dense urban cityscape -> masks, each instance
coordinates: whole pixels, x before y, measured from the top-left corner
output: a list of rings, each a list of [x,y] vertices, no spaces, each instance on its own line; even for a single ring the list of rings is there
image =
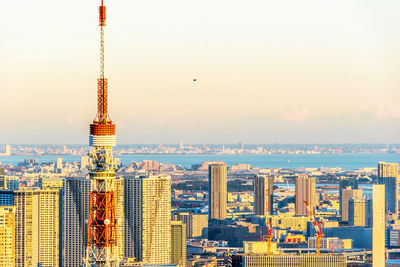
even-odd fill
[[[140,267],[209,267],[213,266],[236,267],[291,267],[400,266],[399,171],[400,143],[364,144],[247,144],[240,142],[233,144],[187,144],[179,138],[177,144],[117,144],[117,128],[109,113],[108,79],[105,70],[105,35],[107,20],[105,2],[101,0],[98,9],[98,25],[100,32],[100,61],[97,82],[97,112],[89,127],[89,146],[80,144],[39,145],[33,144],[5,144],[0,146],[0,266],[9,267]],[[282,118],[288,123],[305,123],[312,114],[307,108],[284,114]],[[389,108],[393,118],[399,118],[399,105]],[[385,117],[388,110],[380,110],[377,118]],[[73,119],[69,117],[65,120],[72,124]],[[191,79],[193,83],[199,82],[196,77]]]
[[[374,253],[381,253],[385,262],[395,264],[400,257],[400,229],[398,225],[398,163],[378,162],[377,166],[356,169],[328,168],[261,168],[247,163],[228,165],[222,162],[200,162],[188,168],[150,160],[143,160],[139,162],[121,163],[117,156],[115,160],[118,173],[115,179],[116,200],[115,205],[117,222],[116,231],[120,266],[190,266],[278,266],[284,259],[288,262],[315,262],[313,266],[329,265],[334,266],[367,266],[372,263]],[[85,264],[88,233],[89,194],[91,183],[87,170],[92,163],[90,157],[82,154],[78,161],[67,162],[63,160],[62,154],[80,154],[83,148],[72,146],[43,146],[41,151],[52,151],[57,160],[49,162],[40,162],[27,152],[26,159],[16,164],[3,162],[0,174],[0,201],[2,216],[0,243],[4,244],[1,258],[3,266],[28,266],[40,264],[44,266],[81,266]],[[7,155],[0,158],[6,160],[18,154],[14,146],[7,145]],[[381,226],[373,220],[379,212],[383,212]],[[374,199],[381,201],[374,204]]]

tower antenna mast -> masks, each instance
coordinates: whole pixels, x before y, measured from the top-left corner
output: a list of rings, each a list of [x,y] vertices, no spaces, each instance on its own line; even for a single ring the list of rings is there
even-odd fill
[[[108,81],[105,77],[104,50],[104,35],[106,23],[106,8],[102,0],[99,8],[100,46],[100,76],[97,81],[97,114],[90,127],[89,143],[92,148],[89,154],[90,159],[89,174],[91,180],[90,203],[90,207],[88,219],[88,230],[87,249],[85,263],[87,267],[115,267],[119,265],[120,258],[118,254],[117,237],[117,229],[115,185],[116,174],[112,148],[116,145],[116,129],[115,125],[111,120],[108,114]]]

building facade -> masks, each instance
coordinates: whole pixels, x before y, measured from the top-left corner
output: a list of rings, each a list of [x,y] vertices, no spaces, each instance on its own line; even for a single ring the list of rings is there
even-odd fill
[[[186,234],[186,225],[181,221],[171,221],[171,263],[174,264],[179,264],[181,265],[185,264],[187,256]]]
[[[334,267],[346,267],[347,265],[346,255],[332,254],[334,255],[326,254],[319,255],[315,254],[303,254],[299,255],[291,254],[281,254],[273,255],[275,254],[269,256],[265,254],[245,254],[243,257],[243,267],[296,267],[300,266],[315,267],[325,266]]]
[[[399,184],[398,177],[398,163],[392,163],[378,162],[378,177],[380,184],[385,184],[385,200],[388,210],[392,213],[398,215],[398,188]]]
[[[306,200],[309,204],[311,209],[314,210],[317,204],[316,185],[316,180],[315,178],[311,178],[306,175],[299,175],[296,180],[295,191],[296,197],[295,210],[295,214],[298,215],[305,216],[303,215],[308,215],[306,206],[305,202]]]
[[[227,167],[225,163],[214,163],[209,165],[209,219],[225,220],[227,211]]]
[[[68,177],[64,179],[63,198],[63,209],[62,240],[62,267],[79,267],[83,264],[83,260],[86,254],[87,232],[88,230],[86,221],[89,213],[89,203],[90,183],[90,179],[83,177]]]
[[[349,200],[349,208],[348,206],[349,215],[348,217],[350,226],[366,226],[366,199],[362,197],[361,198],[357,197],[354,197]]]
[[[15,208],[12,206],[2,206],[0,209],[0,266],[3,267],[14,266],[15,256]]]
[[[255,213],[256,215],[265,216],[272,214],[273,210],[273,177],[271,176],[258,175],[255,177],[254,184],[254,193]]]
[[[173,214],[173,220],[178,221],[182,221],[186,226],[186,235],[187,239],[197,238],[201,238],[203,233],[203,229],[207,228],[208,226],[208,215],[206,214],[195,214],[192,212],[177,212]]]
[[[373,204],[373,212],[374,214],[373,218],[372,241],[372,250],[373,266],[385,266],[385,185],[381,185],[373,184],[373,199],[372,197]]]
[[[59,191],[47,189],[45,190],[20,190],[15,192],[14,202],[16,209],[15,250],[15,266],[35,266],[37,265],[59,267]]]
[[[363,194],[361,189],[353,189],[349,186],[341,190],[341,194],[342,196],[340,205],[341,207],[341,215],[342,221],[348,221],[349,219],[349,200],[352,198],[362,198],[362,194]]]
[[[144,176],[133,176],[125,177],[124,185],[125,187],[125,258],[136,258],[137,261],[156,264],[169,264],[171,260],[171,180],[170,176],[142,175]]]

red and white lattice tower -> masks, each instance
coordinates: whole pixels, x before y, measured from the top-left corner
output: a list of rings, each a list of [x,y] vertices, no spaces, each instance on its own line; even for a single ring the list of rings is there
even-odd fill
[[[91,179],[90,208],[88,219],[88,233],[86,259],[85,260],[86,266],[107,267],[119,266],[119,259],[117,243],[117,222],[115,204],[116,198],[114,185],[116,176],[112,149],[116,144],[116,129],[115,125],[110,119],[108,112],[107,90],[108,88],[104,70],[104,31],[106,24],[106,8],[101,0],[101,5],[99,9],[100,45],[100,76],[97,82],[97,114],[92,124],[90,124],[90,132],[89,143],[92,148],[89,154],[91,161],[89,168],[89,174]]]

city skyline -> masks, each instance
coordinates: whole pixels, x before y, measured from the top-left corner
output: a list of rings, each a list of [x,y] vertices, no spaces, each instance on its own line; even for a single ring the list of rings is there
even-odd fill
[[[216,2],[207,0],[196,4],[179,1],[143,3],[134,3],[128,0],[115,2],[109,12],[114,19],[109,25],[111,30],[107,37],[106,51],[108,56],[106,73],[111,87],[110,107],[113,111],[113,119],[118,123],[120,143],[176,143],[181,137],[188,143],[373,143],[400,142],[400,95],[396,90],[399,85],[397,71],[400,20],[395,12],[400,4],[394,0],[379,4],[362,1],[348,3],[341,1],[330,4],[313,1],[305,3],[291,2],[291,8],[282,3],[267,1],[255,1],[252,6],[229,1]],[[95,20],[97,15],[91,4],[72,0],[67,6],[43,0],[33,1],[6,2],[0,13],[2,21],[0,28],[5,41],[1,45],[4,63],[0,68],[4,100],[0,108],[0,123],[4,126],[0,138],[8,143],[86,143],[85,134],[96,103],[92,96],[96,89],[97,63],[98,55],[94,47],[98,42]],[[27,21],[36,31],[26,32]]]

